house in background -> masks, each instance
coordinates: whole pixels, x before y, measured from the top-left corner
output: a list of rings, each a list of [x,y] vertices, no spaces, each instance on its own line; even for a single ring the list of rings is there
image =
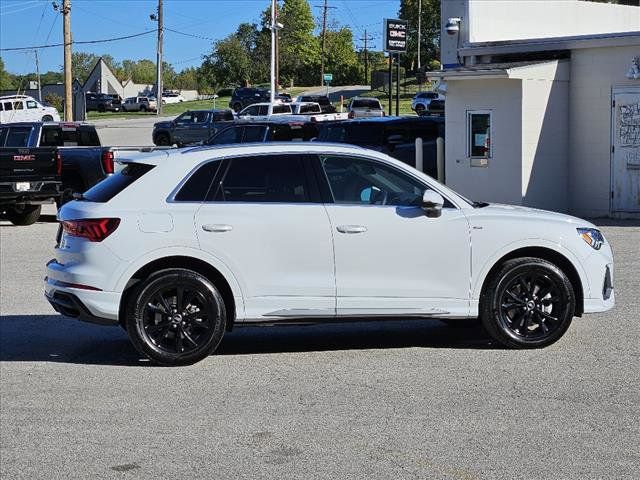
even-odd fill
[[[430,77],[446,85],[446,183],[472,199],[517,204],[567,212],[589,217],[640,217],[640,7],[574,0],[442,0],[441,72],[431,72]]]

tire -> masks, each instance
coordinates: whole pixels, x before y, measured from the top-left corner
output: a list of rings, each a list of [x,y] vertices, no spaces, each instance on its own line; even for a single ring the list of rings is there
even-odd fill
[[[45,115],[42,117],[42,121],[44,122],[53,121],[53,117],[50,115]]]
[[[139,285],[129,298],[125,312],[125,324],[130,340],[138,351],[157,364],[169,366],[189,365],[204,359],[216,350],[223,337],[226,323],[226,312],[224,302],[218,290],[208,279],[196,272],[186,269],[166,269],[153,274]]]
[[[169,135],[162,133],[164,134],[161,134],[157,135],[155,143],[158,146],[170,146],[171,144],[170,138]]]
[[[571,284],[565,273],[555,265],[545,260],[531,257],[525,257],[511,260],[504,263],[484,288],[480,301],[480,315],[483,326],[492,337],[504,346],[511,348],[541,348],[552,344],[562,337],[569,327],[573,318],[576,306],[575,295]]]
[[[143,104],[140,108],[141,113],[142,112],[146,112],[147,111],[147,107],[144,105]]]
[[[237,102],[233,104],[233,108],[232,106],[234,112],[237,113],[241,110],[242,110],[242,104],[238,102]]]
[[[415,108],[415,110],[418,115],[422,115],[425,111],[426,110],[425,106],[421,104],[417,104]]]
[[[106,108],[105,105],[101,104],[97,106],[97,111],[101,113],[102,113],[106,112]]]
[[[9,221],[16,226],[27,226],[36,223],[41,213],[41,205],[25,205],[21,206],[16,206],[8,208],[6,214]]]

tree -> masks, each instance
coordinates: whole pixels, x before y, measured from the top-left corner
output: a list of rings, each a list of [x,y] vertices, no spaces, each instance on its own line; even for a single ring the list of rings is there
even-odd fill
[[[320,55],[320,45],[318,39],[313,35],[315,24],[308,0],[284,0],[279,11],[278,21],[284,25],[280,32],[280,77],[285,80],[290,80],[297,84],[315,84],[319,73]]]
[[[328,30],[326,33],[326,50],[325,71],[333,75],[332,84],[348,84],[361,83],[364,69],[353,46],[353,35],[351,30],[347,27],[343,27],[338,30]]]
[[[209,83],[215,87],[222,86],[226,84],[243,84],[251,80],[251,60],[240,39],[234,33],[224,39],[215,42],[212,53],[206,56],[201,68],[202,72],[207,78]]]
[[[440,7],[440,0],[422,0],[421,25],[421,66],[426,66],[431,60],[440,60],[440,24],[441,20]],[[410,70],[414,70],[417,66],[417,40],[418,18],[418,4],[419,0],[401,0],[398,16],[402,19],[409,21],[409,30],[407,44],[407,52],[401,55],[401,62],[404,67]]]
[[[4,67],[4,62],[0,56],[0,90],[11,90],[15,88],[14,77],[6,71]]]

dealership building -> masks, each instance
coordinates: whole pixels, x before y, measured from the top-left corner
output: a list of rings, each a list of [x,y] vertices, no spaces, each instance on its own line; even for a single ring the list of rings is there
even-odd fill
[[[524,205],[566,212],[588,217],[640,217],[640,7],[592,2],[582,0],[441,0],[442,22],[441,58],[444,70],[428,74],[446,91],[445,121],[446,125],[446,184],[473,199]]]

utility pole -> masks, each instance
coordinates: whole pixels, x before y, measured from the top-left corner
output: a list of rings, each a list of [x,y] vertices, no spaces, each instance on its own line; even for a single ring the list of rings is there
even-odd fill
[[[277,90],[279,86],[279,33],[280,32],[276,31],[275,38],[275,86]],[[275,2],[274,20],[277,24],[278,18],[278,4],[277,0]]]
[[[157,47],[157,89],[156,93],[157,107],[157,115],[162,115],[162,93],[163,89],[162,82],[162,72],[163,50],[163,0],[158,0],[157,15],[158,28]]]
[[[71,0],[63,0],[63,6],[62,10],[63,18],[64,55],[64,85],[65,89],[64,114],[65,121],[73,121],[72,90],[72,40],[70,14],[71,10]]]
[[[364,54],[365,76],[365,85],[369,84],[368,65],[368,41],[374,40],[373,39],[373,37],[367,35],[367,31],[365,28],[364,33],[364,37],[359,40],[364,41]]]
[[[38,50],[34,50],[35,56],[36,72],[37,76],[38,88],[38,99],[42,104],[42,99],[41,80],[39,68],[39,65]]]
[[[421,50],[421,10],[422,0],[418,0],[418,21],[417,44],[417,67],[419,71],[421,67],[421,54],[420,56]]]
[[[338,7],[332,7],[328,6],[328,0],[324,0],[324,4],[321,6],[315,6],[323,9],[323,14],[322,35],[321,52],[321,73],[320,78],[321,82],[320,86],[324,86],[324,71],[325,61],[326,39],[326,31],[327,13],[328,9]]]
[[[270,27],[271,31],[271,57],[270,80],[270,102],[268,114],[271,115],[275,97],[275,90],[276,86],[275,84],[276,78],[275,74],[276,62],[276,40],[277,35],[276,26],[276,17],[275,13],[276,5],[276,0],[271,0],[271,23]]]

